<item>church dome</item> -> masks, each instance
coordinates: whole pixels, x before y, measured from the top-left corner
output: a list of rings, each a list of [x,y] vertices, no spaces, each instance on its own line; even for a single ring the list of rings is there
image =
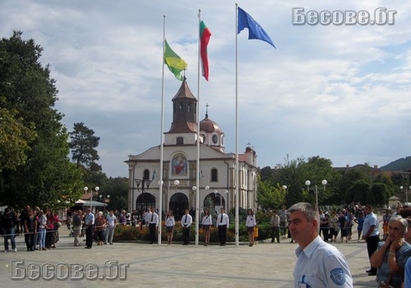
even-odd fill
[[[206,145],[221,152],[224,152],[224,133],[218,124],[214,121],[208,118],[208,114],[207,112],[205,118],[201,121],[200,122],[200,126],[201,142]]]
[[[211,133],[209,134],[216,133],[221,134],[222,132],[222,130],[219,125],[214,121],[208,118],[208,114],[206,114],[206,117],[202,120],[200,122],[200,131],[202,131],[206,133]]]

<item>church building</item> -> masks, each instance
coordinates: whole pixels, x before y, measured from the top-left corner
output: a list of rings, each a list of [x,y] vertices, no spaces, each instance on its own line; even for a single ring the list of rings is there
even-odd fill
[[[163,154],[163,181],[160,180],[160,167],[161,145],[155,146],[139,154],[129,156],[127,161],[129,172],[129,182],[128,208],[130,212],[136,210],[143,211],[151,206],[164,211],[172,210],[177,221],[184,213],[184,209],[196,209],[196,193],[199,193],[200,205],[200,212],[206,208],[219,210],[220,206],[228,211],[235,208],[236,201],[235,193],[236,153],[225,153],[225,134],[219,125],[208,117],[208,108],[204,119],[200,121],[200,170],[196,172],[197,164],[197,100],[189,89],[186,79],[184,79],[179,90],[172,100],[173,104],[173,119],[170,130],[164,133]],[[243,153],[239,155],[238,181],[239,185],[239,207],[256,209],[257,185],[257,154],[249,145]],[[162,192],[162,198],[163,207],[158,207],[160,193],[159,189],[161,184],[163,185]],[[196,177],[198,173],[200,186],[196,188]],[[235,136],[231,138],[235,142]]]

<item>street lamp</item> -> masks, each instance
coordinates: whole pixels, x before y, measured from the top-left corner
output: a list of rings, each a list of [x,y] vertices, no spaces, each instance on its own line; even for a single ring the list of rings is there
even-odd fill
[[[407,206],[408,204],[408,186],[407,181],[409,177],[410,172],[403,171],[402,173],[401,171],[401,175],[404,181],[406,200]],[[402,186],[400,187],[401,191],[404,187]]]
[[[177,193],[177,188],[180,183],[180,181],[176,179],[175,181],[174,179],[174,183],[176,191]]]
[[[282,189],[284,190],[284,196],[283,203],[284,205],[286,201],[287,191],[288,188],[287,185],[282,185]]]
[[[316,200],[316,204],[317,214],[319,211],[318,194],[318,188],[316,183],[315,186],[315,192]],[[306,180],[305,183],[306,187],[307,185],[307,190],[309,190],[309,186],[311,185],[311,181],[310,180]],[[328,183],[325,179],[321,181],[322,186],[323,184],[324,190],[325,192],[325,187],[327,184]]]
[[[146,186],[147,192],[151,183],[151,180],[147,179],[134,179],[135,182],[137,187],[137,190],[140,191],[139,189],[140,183],[142,188],[142,192],[143,194]]]
[[[196,192],[197,188],[198,187],[194,186],[192,188],[193,196]],[[198,207],[195,206],[197,205],[193,205],[193,208],[194,206],[197,210]]]
[[[100,201],[101,203],[103,200],[104,209],[103,207],[105,213],[106,210],[106,201],[109,200],[110,196],[111,195],[107,195],[105,198],[102,194],[99,195]]]
[[[406,198],[405,202],[407,203],[406,205],[408,205],[408,188],[409,189],[411,190],[411,186],[407,187],[408,186],[403,187],[405,186],[401,186],[399,187],[401,191],[403,191],[405,187],[405,191],[404,192],[406,196]]]
[[[91,191],[90,194],[90,209],[92,212],[92,203],[93,191]],[[97,185],[95,188],[96,193],[98,194],[99,188]],[[87,193],[87,192],[89,188],[86,186],[84,188],[85,193]]]

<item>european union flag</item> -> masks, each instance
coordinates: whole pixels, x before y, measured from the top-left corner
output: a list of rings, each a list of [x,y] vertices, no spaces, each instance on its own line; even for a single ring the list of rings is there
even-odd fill
[[[242,9],[238,6],[238,34],[245,28],[249,28],[249,35],[248,39],[258,39],[266,42],[273,46],[275,48],[276,48],[274,44],[268,35],[260,25],[247,13]]]

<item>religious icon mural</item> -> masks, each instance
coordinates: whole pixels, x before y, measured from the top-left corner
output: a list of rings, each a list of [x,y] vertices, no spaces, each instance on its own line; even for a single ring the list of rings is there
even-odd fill
[[[188,175],[187,166],[187,159],[185,155],[181,153],[177,153],[172,159],[172,175],[174,176],[178,176],[178,175],[182,176],[186,176]]]

